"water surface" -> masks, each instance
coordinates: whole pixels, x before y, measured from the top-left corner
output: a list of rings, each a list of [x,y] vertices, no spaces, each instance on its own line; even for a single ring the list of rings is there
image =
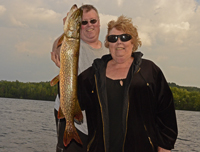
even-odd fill
[[[1,121],[0,130],[0,152],[55,152],[56,142],[56,132],[54,116],[53,110],[54,102],[46,101],[14,99],[4,98],[0,98],[0,102],[1,106],[0,111],[0,123]],[[173,152],[200,152],[200,112],[185,111],[177,110],[176,112],[177,116],[178,128],[179,132],[177,141],[175,145]]]

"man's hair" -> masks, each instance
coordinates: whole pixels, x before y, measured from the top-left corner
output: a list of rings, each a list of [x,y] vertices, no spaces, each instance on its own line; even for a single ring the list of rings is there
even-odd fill
[[[97,14],[99,18],[98,10],[94,7],[95,6],[88,4],[84,4],[86,5],[82,5],[80,8],[84,11],[85,9],[86,13],[90,11],[90,10],[94,10]]]

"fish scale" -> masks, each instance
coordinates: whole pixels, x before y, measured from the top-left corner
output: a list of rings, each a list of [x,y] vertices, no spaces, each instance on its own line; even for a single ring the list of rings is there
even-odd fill
[[[66,120],[66,125],[64,133],[63,142],[65,146],[67,146],[73,138],[76,142],[82,144],[82,142],[78,134],[74,124],[74,120],[78,121],[80,124],[83,120],[83,117],[80,106],[78,101],[77,92],[77,87],[78,65],[79,54],[80,40],[80,33],[81,23],[82,11],[79,7],[79,10],[76,5],[73,5],[68,14],[65,22],[64,29],[64,34],[63,34],[58,42],[58,45],[62,42],[60,53],[60,71],[59,76],[55,77],[51,82],[51,85],[53,85],[57,82],[54,82],[60,80],[60,105],[58,113],[58,118],[60,119],[65,118]]]
[[[74,117],[76,116],[81,117],[77,119],[82,119],[83,116],[82,115],[81,109],[78,103],[77,94],[77,85],[78,65],[79,50],[80,42],[80,38],[78,33],[78,37],[71,37],[73,38],[69,37],[74,35],[72,30],[76,30],[77,33],[77,29],[71,27],[70,26],[70,32],[67,31],[69,29],[65,28],[63,29],[68,32],[65,32],[64,39],[61,48],[60,57],[61,61],[60,72],[60,91],[61,95],[60,98],[61,108],[62,112],[65,117],[66,121],[66,126],[64,134],[64,144],[66,147],[69,143],[71,139],[75,139],[78,143],[82,144],[82,143],[74,125]],[[70,24],[74,25],[75,24],[71,21],[67,24],[71,25]],[[68,21],[66,18],[66,22]]]

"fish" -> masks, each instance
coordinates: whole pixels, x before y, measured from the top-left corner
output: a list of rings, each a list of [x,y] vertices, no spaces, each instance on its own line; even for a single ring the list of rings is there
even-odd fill
[[[59,40],[57,45],[61,45],[59,44],[62,43],[60,51],[60,70],[59,75],[54,78],[50,83],[52,85],[56,84],[59,80],[60,82],[60,105],[57,118],[60,119],[65,118],[66,122],[66,125],[64,133],[63,142],[66,147],[71,141],[73,139],[80,144],[82,144],[82,142],[78,134],[74,124],[74,120],[77,122],[82,123],[83,119],[83,117],[81,109],[78,100],[77,91],[77,87],[78,65],[79,56],[80,38],[80,30],[81,26],[82,10],[78,8],[76,4],[74,4],[71,8],[67,16],[64,26],[64,33]]]

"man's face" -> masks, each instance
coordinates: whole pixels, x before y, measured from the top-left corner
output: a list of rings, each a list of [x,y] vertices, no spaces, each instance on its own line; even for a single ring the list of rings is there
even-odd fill
[[[81,34],[80,36],[83,41],[87,43],[92,43],[98,41],[100,29],[100,22],[97,14],[95,10],[91,10],[88,12],[87,12],[84,10],[83,9],[82,21],[87,21],[87,24],[85,25],[82,24],[81,27]],[[94,19],[98,21],[96,23],[92,22],[92,23],[89,21],[93,20],[94,22]]]

